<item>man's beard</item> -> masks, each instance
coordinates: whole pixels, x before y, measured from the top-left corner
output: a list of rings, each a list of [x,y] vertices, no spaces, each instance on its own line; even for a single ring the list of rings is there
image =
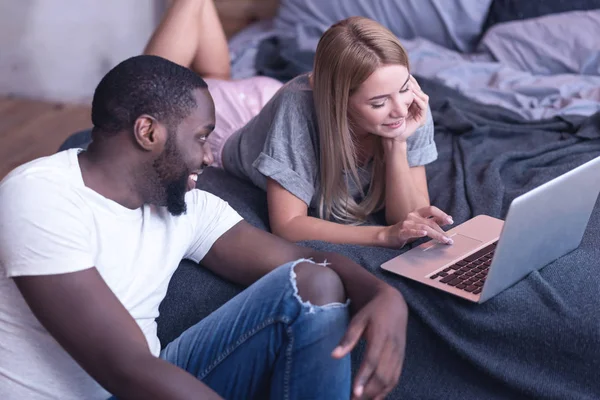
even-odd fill
[[[181,154],[176,147],[174,132],[170,132],[162,154],[153,162],[152,166],[158,181],[155,190],[159,192],[156,197],[160,198],[159,205],[166,207],[170,214],[177,216],[184,214],[187,210],[187,206],[185,200],[188,180],[190,173],[188,169],[182,161]]]
[[[165,189],[166,193],[166,207],[170,214],[177,216],[184,214],[187,210],[187,205],[185,201],[185,196],[187,192],[187,185],[189,176],[189,172],[179,178],[166,183]]]

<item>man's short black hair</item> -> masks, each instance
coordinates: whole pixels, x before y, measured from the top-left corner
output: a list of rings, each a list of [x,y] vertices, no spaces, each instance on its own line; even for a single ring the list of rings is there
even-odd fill
[[[145,114],[150,115],[169,127],[177,126],[197,105],[192,90],[208,88],[206,82],[199,76],[189,69],[158,56],[142,55],[130,58],[117,65],[105,75],[98,85],[95,91],[92,104],[92,122],[95,130],[108,134],[120,132],[126,130],[132,130],[136,119]]]

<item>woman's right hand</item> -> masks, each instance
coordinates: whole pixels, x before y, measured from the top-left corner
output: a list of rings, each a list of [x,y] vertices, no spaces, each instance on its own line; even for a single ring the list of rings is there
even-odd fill
[[[427,236],[441,243],[448,244],[453,244],[453,240],[441,229],[441,226],[453,224],[452,217],[448,215],[435,206],[428,206],[409,213],[406,219],[396,224],[384,228],[383,235],[383,246],[393,248],[400,248],[412,241]]]

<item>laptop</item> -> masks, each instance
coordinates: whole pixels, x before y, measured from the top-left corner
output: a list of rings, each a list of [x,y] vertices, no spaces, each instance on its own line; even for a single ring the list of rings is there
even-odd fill
[[[479,215],[447,231],[454,243],[450,246],[430,240],[382,264],[382,269],[425,284],[476,303],[482,303],[512,286],[533,271],[537,270],[578,247],[582,239],[600,191],[600,156],[514,199],[509,208],[505,221],[485,215]]]

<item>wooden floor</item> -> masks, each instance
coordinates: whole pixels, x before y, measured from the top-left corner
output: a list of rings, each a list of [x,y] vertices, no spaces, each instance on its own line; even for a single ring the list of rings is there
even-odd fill
[[[54,153],[65,139],[75,131],[91,127],[90,112],[90,106],[43,102],[4,96],[0,96],[0,179],[18,165],[36,158]]]

